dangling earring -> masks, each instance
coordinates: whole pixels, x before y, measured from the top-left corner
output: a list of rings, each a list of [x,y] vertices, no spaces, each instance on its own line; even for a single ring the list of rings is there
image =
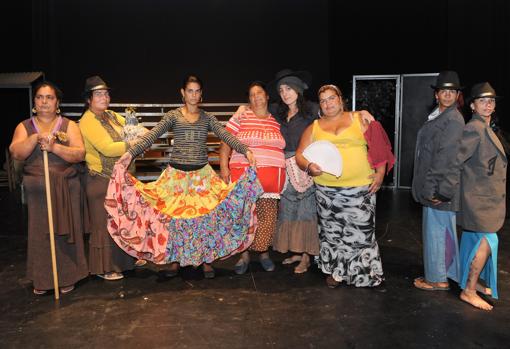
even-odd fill
[[[37,114],[37,111],[35,107],[32,108],[32,113],[35,114]]]
[[[59,107],[58,107],[56,111],[56,114],[59,115],[61,114],[61,111]]]
[[[202,95],[199,102],[200,103],[202,103],[203,99]]]
[[[181,96],[181,99],[184,104],[186,103],[184,96]]]

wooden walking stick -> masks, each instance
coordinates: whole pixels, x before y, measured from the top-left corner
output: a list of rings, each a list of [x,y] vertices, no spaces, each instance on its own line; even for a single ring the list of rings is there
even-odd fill
[[[47,151],[43,149],[43,160],[44,166],[45,184],[47,204],[48,220],[50,236],[50,246],[51,252],[52,266],[54,286],[54,291],[55,299],[58,300],[59,298],[58,273],[57,274],[56,254],[55,246],[54,229],[53,220],[52,203],[49,178],[48,155]]]

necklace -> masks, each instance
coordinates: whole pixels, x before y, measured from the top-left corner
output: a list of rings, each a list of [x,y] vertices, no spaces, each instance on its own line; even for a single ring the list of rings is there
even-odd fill
[[[53,134],[60,128],[62,121],[62,120],[61,116],[55,117],[48,126],[45,126],[45,123],[42,123],[37,116],[31,118],[32,123],[37,133],[45,132]]]

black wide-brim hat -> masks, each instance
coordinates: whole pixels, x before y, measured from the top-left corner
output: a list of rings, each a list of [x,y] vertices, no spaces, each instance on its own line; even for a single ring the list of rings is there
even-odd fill
[[[460,85],[460,80],[458,74],[454,71],[441,71],[437,77],[436,81],[436,85],[431,85],[431,87],[435,90],[447,89],[450,90],[461,90],[465,87]]]
[[[280,80],[286,77],[297,77],[309,88],[311,84],[312,78],[312,74],[307,71],[302,70],[300,71],[294,71],[290,69],[284,69],[275,74],[275,78],[266,85],[266,89],[272,97],[279,97],[279,92],[277,87]]]
[[[470,103],[474,100],[478,98],[492,98],[499,99],[503,97],[501,96],[497,96],[496,92],[492,86],[487,82],[481,82],[483,83],[478,83],[472,86],[470,95],[468,99],[468,103]]]
[[[111,88],[106,84],[102,78],[96,75],[97,76],[93,76],[86,79],[85,84],[83,95],[86,96],[92,91],[99,90],[111,90]]]

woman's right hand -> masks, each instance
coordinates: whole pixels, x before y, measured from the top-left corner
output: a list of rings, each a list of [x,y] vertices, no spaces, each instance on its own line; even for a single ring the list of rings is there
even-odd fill
[[[231,183],[230,182],[230,170],[227,168],[220,167],[220,176],[223,181],[227,184]]]
[[[307,168],[307,171],[309,175],[315,177],[315,176],[319,176],[323,173],[321,168],[318,164],[314,163],[310,163]]]
[[[121,164],[126,168],[128,168],[133,159],[133,157],[128,151],[121,156],[117,162],[117,164]]]

